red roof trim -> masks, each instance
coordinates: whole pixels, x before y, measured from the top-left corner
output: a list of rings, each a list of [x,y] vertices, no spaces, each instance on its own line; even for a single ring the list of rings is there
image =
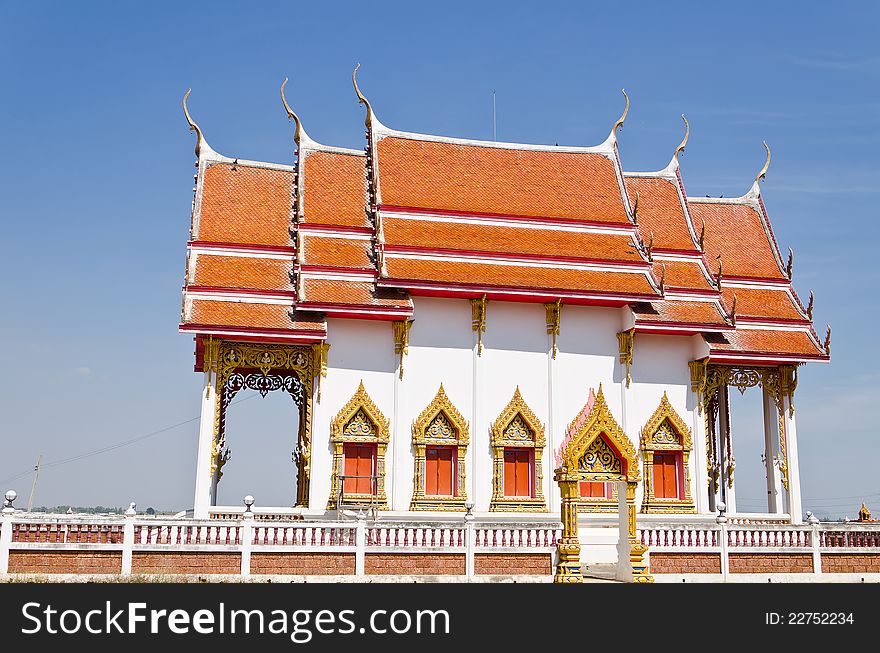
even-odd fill
[[[409,308],[396,308],[378,309],[374,307],[359,305],[314,303],[308,302],[302,302],[296,305],[298,310],[319,311],[325,313],[328,317],[353,318],[396,321],[413,315],[413,310]]]
[[[318,232],[342,233],[356,235],[373,236],[374,230],[368,227],[342,226],[301,222],[297,227],[300,232],[304,234]]]
[[[812,323],[810,320],[786,318],[772,318],[748,316],[737,316],[736,321],[740,323],[759,324],[763,324],[781,326],[801,326],[812,327]]]
[[[629,222],[607,222],[560,218],[524,216],[519,215],[467,212],[458,211],[426,209],[388,205],[382,205],[377,208],[381,212],[448,217],[497,220],[502,221],[530,223],[538,225],[594,227],[630,233],[634,233],[636,226]]]
[[[770,366],[778,364],[785,364],[803,362],[830,362],[830,356],[823,354],[809,355],[801,354],[795,355],[770,352],[741,352],[737,354],[727,352],[723,354],[710,351],[709,362],[734,365],[753,364],[757,366]]]
[[[386,254],[401,254],[422,253],[437,254],[443,256],[457,256],[478,259],[491,258],[500,260],[539,263],[566,263],[624,268],[642,271],[651,270],[652,264],[646,261],[624,261],[609,259],[602,259],[546,255],[541,257],[511,253],[489,252],[477,250],[462,250],[439,248],[424,248],[416,246],[399,246],[386,244],[384,250]]]
[[[366,268],[368,267],[358,268],[344,267],[321,265],[310,265],[304,264],[299,267],[301,273],[308,273],[312,272],[319,273],[324,273],[347,274],[361,277],[365,280],[374,281],[378,275],[375,268]]]
[[[323,331],[313,330],[308,331],[291,329],[292,330],[258,328],[227,327],[216,325],[208,325],[192,323],[179,325],[179,331],[185,333],[193,333],[206,335],[231,336],[239,337],[240,339],[251,338],[255,340],[262,341],[259,336],[249,336],[254,333],[269,337],[273,336],[280,339],[287,340],[318,342],[326,339],[326,327]]]
[[[622,306],[635,301],[647,301],[659,299],[657,295],[637,294],[620,294],[604,293],[599,291],[590,293],[579,293],[569,290],[541,288],[531,288],[500,286],[478,285],[450,282],[437,282],[388,278],[378,280],[378,286],[404,289],[410,292],[416,291],[420,294],[434,296],[479,298],[485,293],[490,299],[494,293],[496,298],[528,302],[545,302],[563,298],[578,300],[585,304]]]
[[[689,250],[669,248],[653,248],[651,252],[655,255],[671,255],[696,259],[703,259],[703,253],[697,250]]]
[[[196,240],[187,242],[187,247],[195,247],[228,251],[244,250],[256,253],[277,254],[288,254],[292,256],[296,254],[296,248],[291,246],[254,245],[250,244],[241,244],[221,242]]]
[[[275,297],[281,299],[294,299],[296,295],[295,291],[270,290],[235,287],[222,287],[210,286],[190,285],[185,288],[185,292],[192,293],[219,294],[224,295],[252,295],[264,297]]]

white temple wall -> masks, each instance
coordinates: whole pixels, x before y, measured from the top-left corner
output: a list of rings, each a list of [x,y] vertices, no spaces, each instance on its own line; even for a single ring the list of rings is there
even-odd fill
[[[672,406],[692,431],[692,436],[696,437],[693,427],[696,404],[691,400],[689,363],[691,359],[692,345],[691,338],[686,336],[635,334],[630,387],[626,389],[626,431],[638,451],[641,430],[657,408],[665,391]],[[696,467],[698,458],[692,449],[689,459],[692,497],[696,497],[698,493]],[[637,491],[637,506],[641,506],[644,478],[643,460],[640,455],[639,462],[642,480]]]
[[[545,499],[551,494],[552,466],[547,429],[549,421],[548,366],[548,351],[544,305],[495,301],[489,303],[487,310],[487,329],[483,336],[483,352],[478,363],[478,403],[477,407],[478,425],[475,430],[475,457],[476,511],[489,510],[493,486],[493,458],[490,435],[491,426],[511,400],[518,386],[525,401],[545,428],[546,443],[542,458],[542,488]]]
[[[314,403],[313,409],[310,508],[321,511],[325,509],[330,494],[332,453],[330,442],[330,422],[356,392],[361,381],[373,400],[391,424],[393,430],[394,385],[396,366],[391,328],[388,322],[367,320],[327,319],[328,341],[331,345],[328,353],[327,376],[321,379],[321,401]],[[390,459],[386,458],[386,492],[390,492],[394,474]]]
[[[410,330],[409,352],[404,361],[404,378],[399,384],[399,423],[396,430],[392,424],[393,435],[397,440],[394,450],[395,473],[393,510],[408,510],[413,492],[414,462],[415,453],[412,444],[412,423],[434,398],[442,382],[447,395],[458,410],[470,424],[470,439],[465,464],[468,499],[473,501],[474,453],[476,437],[473,410],[473,339],[470,304],[465,300],[415,297],[415,320]],[[391,327],[387,326],[387,337],[391,340]]]
[[[417,297],[403,377],[399,379],[391,325],[387,321],[332,319],[327,321],[329,349],[327,376],[321,380],[323,400],[314,404],[310,508],[324,510],[330,491],[332,452],[329,441],[330,421],[355,392],[361,380],[377,406],[390,421],[391,436],[386,459],[386,489],[391,511],[408,511],[413,492],[414,458],[411,429],[413,422],[434,397],[441,383],[450,399],[470,424],[470,440],[466,461],[466,488],[477,513],[487,512],[491,501],[493,465],[489,428],[513,396],[516,386],[545,428],[546,444],[543,454],[543,491],[550,513],[558,514],[560,501],[553,477],[555,453],[565,436],[567,426],[584,407],[590,390],[602,386],[610,409],[638,451],[640,430],[658,405],[665,390],[674,407],[693,430],[695,446],[691,454],[691,491],[699,510],[705,511],[701,497],[704,493],[702,416],[698,416],[687,363],[693,356],[693,337],[636,334],[630,388],[625,387],[625,367],[619,363],[617,335],[623,325],[623,312],[616,308],[563,306],[557,357],[552,360],[544,308],[541,304],[489,301],[482,356],[476,356],[476,335],[471,328],[471,305],[467,300]],[[636,501],[641,504],[642,488],[640,484]]]
[[[555,453],[565,437],[567,428],[587,403],[590,388],[597,392],[601,382],[604,395],[613,415],[624,428],[620,382],[622,378],[618,356],[617,332],[621,330],[621,309],[575,306],[562,306],[560,333],[557,340],[558,351],[556,359],[552,361],[553,373],[553,419],[552,438],[548,438],[548,448],[551,480]],[[552,511],[558,513],[560,509],[559,491],[553,488],[551,506]]]

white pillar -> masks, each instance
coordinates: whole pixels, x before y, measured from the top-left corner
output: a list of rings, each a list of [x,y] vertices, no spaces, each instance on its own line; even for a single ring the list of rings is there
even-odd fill
[[[556,454],[557,449],[560,445],[562,439],[555,425],[556,408],[554,390],[556,374],[556,367],[553,355],[553,335],[548,333],[548,412],[548,435],[549,449],[543,457],[545,467],[544,472],[544,496],[548,498],[548,504],[550,512],[559,514],[561,507],[561,495],[553,480]]]
[[[786,507],[792,524],[802,524],[802,508],[799,469],[796,424],[795,415],[790,412],[792,405],[790,398],[785,394],[782,399],[784,433],[787,458],[788,474],[788,490],[786,494]]]
[[[691,491],[694,498],[696,511],[700,514],[706,514],[712,512],[709,505],[708,492],[709,482],[707,470],[706,431],[704,416],[701,411],[692,410],[693,420],[693,454],[688,458],[691,469]],[[696,406],[700,407],[700,399],[699,394],[695,392]]]
[[[470,467],[467,471],[470,477],[469,500],[475,504],[474,512],[488,511],[492,494],[492,462],[486,463],[492,460],[489,448],[487,424],[483,421],[482,401],[484,395],[482,385],[482,370],[483,358],[478,352],[478,334],[474,331],[473,336],[474,340],[472,357],[473,369],[471,441],[469,448],[471,455]]]
[[[389,448],[386,458],[392,464],[386,464],[385,473],[386,494],[389,500],[389,510],[406,510],[409,506],[404,504],[400,494],[402,483],[398,485],[398,473],[401,468],[398,461],[398,455],[404,443],[398,442],[403,437],[399,414],[399,408],[401,404],[401,389],[400,366],[404,365],[402,352],[393,377],[393,410],[391,424],[391,434]]]
[[[719,390],[719,427],[718,431],[721,471],[721,483],[719,489],[726,505],[726,513],[736,513],[735,488],[735,483],[730,483],[728,488],[728,462],[732,452],[727,449],[727,434],[730,429],[730,424],[728,419],[729,409],[729,400],[727,388],[723,384]],[[731,431],[730,437],[731,445],[733,436]]]
[[[202,394],[196,472],[195,496],[193,505],[194,519],[207,519],[209,515],[209,510],[216,498],[216,487],[211,472],[211,462],[216,414],[216,375],[210,370],[206,370],[204,376],[204,388]]]
[[[633,582],[633,571],[631,561],[631,543],[629,537],[629,515],[626,496],[627,494],[627,484],[624,480],[617,483],[618,507],[618,532],[619,530],[617,550],[618,558],[615,578],[619,581],[624,582]]]
[[[779,467],[779,443],[778,420],[778,410],[773,396],[764,387],[763,392],[763,404],[764,426],[765,448],[764,452],[767,489],[767,512],[775,514],[782,514],[784,510],[782,492],[783,488],[781,475]]]

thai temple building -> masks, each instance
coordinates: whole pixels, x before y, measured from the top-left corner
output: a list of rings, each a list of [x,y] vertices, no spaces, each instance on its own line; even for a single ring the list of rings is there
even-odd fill
[[[197,170],[179,330],[195,337],[195,371],[204,375],[193,516],[206,519],[224,508],[215,504],[225,465],[232,466],[225,439],[226,409],[241,389],[288,393],[299,410],[299,434],[293,442],[296,476],[288,506],[308,519],[362,510],[382,518],[461,520],[464,514],[512,520],[587,520],[618,511],[624,486],[634,519],[736,515],[736,423],[730,419],[729,392],[744,389],[763,395],[767,503],[765,515],[798,525],[802,518],[794,396],[801,364],[830,360],[830,330],[818,337],[812,322],[813,298],[802,302],[792,286],[792,258],[776,241],[760,188],[771,157],[741,198],[688,197],[680,163],[689,131],[664,169],[654,172],[627,171],[617,142],[630,102],[604,142],[590,147],[549,146],[472,140],[399,131],[383,124],[354,79],[355,91],[366,112],[365,147],[356,151],[313,141],[281,91],[294,131],[291,158],[282,164],[243,160],[215,153],[183,104],[190,127],[197,132]]]

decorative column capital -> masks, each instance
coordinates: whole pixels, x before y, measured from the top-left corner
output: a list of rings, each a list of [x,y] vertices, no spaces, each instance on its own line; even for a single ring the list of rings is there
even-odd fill
[[[399,356],[399,378],[402,379],[404,371],[404,357],[408,354],[409,334],[414,320],[408,319],[400,321],[394,321],[391,323],[393,332],[394,344],[394,353]]]
[[[316,372],[315,377],[317,381],[317,401],[320,402],[321,398],[321,379],[327,377],[328,361],[328,352],[331,344],[324,342],[313,344],[313,368]]]
[[[482,342],[482,335],[486,330],[487,305],[488,303],[487,296],[485,293],[480,299],[471,299],[472,319],[472,330],[477,333],[477,337],[478,341],[477,346],[478,355],[482,354],[483,347]]]
[[[629,387],[631,382],[631,369],[633,358],[634,341],[635,329],[633,328],[628,330],[620,332],[617,335],[619,346],[619,359],[621,363],[625,364],[626,374],[626,387]]]
[[[220,345],[222,341],[209,336],[204,341],[203,368],[205,372],[211,372],[216,371],[219,358]]]
[[[555,359],[557,354],[557,338],[560,332],[561,314],[562,301],[559,298],[556,302],[544,303],[546,319],[547,334],[552,336],[552,358]]]

